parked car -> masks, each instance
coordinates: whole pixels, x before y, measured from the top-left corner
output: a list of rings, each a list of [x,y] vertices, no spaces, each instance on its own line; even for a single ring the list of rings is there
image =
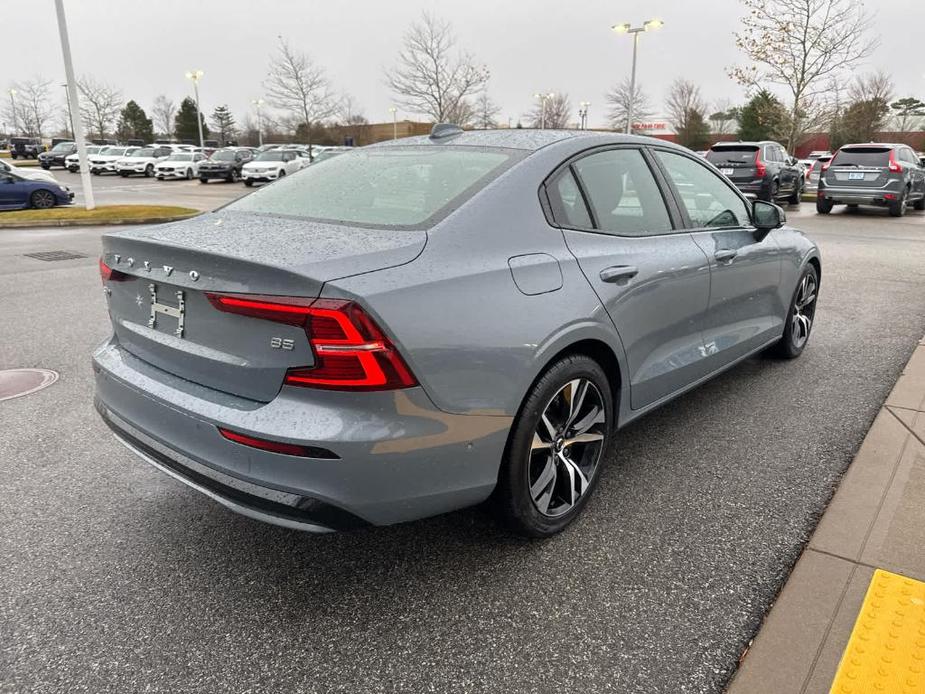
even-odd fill
[[[33,167],[28,168],[22,167],[18,167],[0,158],[0,173],[9,173],[28,180],[38,180],[56,184],[58,183],[54,176],[48,172],[43,170],[37,170]]]
[[[199,152],[178,151],[173,153],[155,165],[154,174],[158,180],[173,179],[185,179],[190,180],[198,176],[200,163],[207,158]]]
[[[43,169],[47,170],[54,166],[58,166],[62,168],[66,168],[65,158],[78,150],[74,142],[62,142],[54,145],[50,151],[39,153],[38,158],[39,164]]]
[[[156,164],[165,159],[174,152],[169,146],[159,146],[155,147],[145,147],[137,148],[120,158],[116,162],[116,169],[120,176],[125,177],[135,174],[139,174],[149,177],[153,176]]]
[[[204,184],[210,180],[217,179],[235,183],[241,179],[243,166],[253,160],[254,152],[251,148],[241,148],[224,148],[213,153],[209,159],[201,163],[199,169],[199,181]]]
[[[759,200],[772,201],[785,200],[790,204],[799,205],[802,192],[802,171],[796,159],[789,156],[781,145],[773,141],[753,142],[717,143],[707,152],[706,159],[712,163],[744,193],[756,196]]]
[[[29,159],[37,159],[39,154],[45,151],[45,147],[41,143],[39,139],[26,137],[10,137],[9,149],[11,158],[15,160],[20,158]]]
[[[312,164],[316,164],[331,158],[345,153],[350,151],[355,148],[347,147],[330,147],[322,151],[317,152],[311,162]]]
[[[354,150],[276,182],[215,211],[178,223],[105,233],[100,267],[114,334],[93,353],[97,408],[120,441],[149,463],[240,513],[284,526],[315,531],[401,522],[465,507],[489,499],[513,529],[528,536],[547,536],[561,530],[579,515],[599,479],[604,453],[612,454],[617,429],[753,354],[769,349],[786,358],[799,357],[810,339],[821,271],[818,249],[804,234],[784,226],[784,210],[766,201],[751,202],[711,165],[685,148],[658,140],[578,131],[467,131],[443,123],[429,135]]]
[[[76,152],[65,157],[65,166],[69,172],[74,173],[79,172],[79,157]],[[90,145],[86,147],[88,159],[93,156],[101,152],[104,146]]]
[[[821,172],[832,158],[833,154],[824,154],[811,161],[810,165],[806,172],[806,189],[810,190],[814,190],[818,188],[818,184]]]
[[[817,212],[827,215],[835,205],[844,204],[855,209],[859,204],[887,207],[891,216],[899,217],[904,215],[908,204],[912,204],[916,210],[925,210],[925,169],[913,150],[904,144],[867,143],[846,145],[840,148],[826,166],[822,169],[817,192]]]
[[[242,177],[245,185],[250,187],[256,182],[270,182],[294,173],[302,169],[308,163],[308,159],[296,151],[278,149],[261,153],[242,167]]]
[[[119,159],[129,155],[137,149],[137,147],[111,146],[107,146],[102,149],[95,155],[90,158],[90,170],[92,174],[99,175],[106,173],[117,173],[116,164]]]
[[[825,150],[814,150],[807,155],[807,159],[814,160],[819,159],[823,157],[832,157],[832,152]]]
[[[71,203],[73,199],[73,193],[67,188],[57,183],[44,180],[28,179],[9,172],[0,172],[0,209],[4,210],[33,208],[40,209],[50,208],[59,205],[66,205]]]

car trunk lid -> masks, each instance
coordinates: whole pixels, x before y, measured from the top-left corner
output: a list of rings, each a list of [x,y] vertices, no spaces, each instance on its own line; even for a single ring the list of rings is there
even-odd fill
[[[706,158],[731,180],[739,182],[750,181],[757,177],[756,157],[758,157],[759,147],[751,145],[736,145],[738,146],[715,147],[707,152]]]
[[[890,148],[881,146],[845,148],[836,153],[830,162],[824,175],[824,179],[827,185],[843,188],[856,187],[882,187],[887,182],[890,170]]]
[[[312,366],[315,361],[303,328],[219,311],[210,302],[208,294],[253,294],[270,297],[295,297],[305,300],[317,297],[326,281],[408,263],[418,256],[426,242],[426,232],[419,230],[387,230],[349,227],[264,215],[221,211],[182,222],[103,235],[103,263],[124,276],[107,283],[109,309],[116,338],[125,349],[150,364],[195,383],[243,397],[266,402],[277,394],[288,368]]]

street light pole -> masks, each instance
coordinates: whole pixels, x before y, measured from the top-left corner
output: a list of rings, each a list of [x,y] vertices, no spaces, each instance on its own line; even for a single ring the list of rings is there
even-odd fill
[[[199,99],[198,84],[201,78],[204,74],[202,70],[195,70],[186,72],[186,77],[193,82],[197,114],[197,123],[199,136],[200,150],[204,149],[204,143],[202,127],[202,118]]]
[[[12,129],[15,133],[17,126],[15,104],[14,98],[17,92],[13,87],[9,91],[11,106],[12,125]]]
[[[644,32],[660,28],[665,23],[658,19],[652,19],[647,21],[640,27],[633,28],[629,23],[618,24],[611,27],[614,32],[619,33],[632,34],[633,38],[633,52],[630,91],[630,98],[625,129],[626,134],[632,133],[632,125],[634,116],[636,97],[636,72],[639,35]]]
[[[392,106],[387,110],[392,114],[393,120],[393,140],[397,140],[397,107]]]
[[[70,95],[68,89],[68,84],[66,83],[61,85],[61,86],[65,88],[67,100],[68,117],[68,121],[71,125],[72,133],[74,133],[73,126],[73,117],[71,108]]]
[[[261,106],[266,102],[261,98],[259,98],[251,101],[256,108],[258,127],[258,138],[259,146],[263,146],[262,128],[261,111]]]
[[[58,24],[67,84],[69,104],[73,103],[79,112],[79,102],[71,55],[65,12],[64,11],[63,0],[55,0]],[[78,152],[79,164],[85,207],[88,211],[95,209],[95,203],[90,175],[83,127],[74,122],[73,113],[69,108],[69,116],[71,120],[71,129],[74,134]]]
[[[580,129],[582,130],[586,129],[587,125],[587,119],[589,106],[591,105],[590,102],[582,101],[580,104],[579,114],[580,118]]]

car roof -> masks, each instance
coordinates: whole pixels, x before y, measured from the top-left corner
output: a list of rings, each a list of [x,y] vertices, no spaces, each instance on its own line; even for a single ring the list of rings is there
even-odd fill
[[[668,142],[643,136],[626,135],[617,133],[581,130],[523,129],[512,128],[493,130],[470,130],[435,138],[431,136],[417,136],[385,141],[367,146],[374,148],[400,146],[413,146],[444,145],[515,149],[535,151],[547,146],[567,141],[587,140],[595,144],[606,143],[618,144],[622,143],[672,145]]]

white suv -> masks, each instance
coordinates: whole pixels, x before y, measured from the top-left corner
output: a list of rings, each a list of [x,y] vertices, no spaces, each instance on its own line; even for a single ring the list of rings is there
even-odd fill
[[[79,155],[76,153],[66,156],[65,160],[65,166],[68,171],[72,173],[75,173],[79,171]],[[86,149],[88,160],[92,156],[100,153],[106,147],[104,146],[92,145],[94,146],[87,146]]]
[[[158,180],[162,180],[170,178],[179,179],[181,178],[189,180],[198,177],[199,169],[199,163],[207,158],[202,154],[198,152],[182,151],[176,151],[169,156],[155,165],[154,174]]]
[[[127,177],[132,174],[142,174],[147,177],[153,176],[156,164],[165,159],[173,153],[172,148],[165,146],[147,147],[139,148],[116,161],[116,169],[120,176]]]
[[[256,182],[270,182],[301,170],[307,163],[307,159],[294,150],[276,149],[261,153],[252,161],[244,165],[242,169],[242,177],[246,186],[251,186]]]
[[[103,148],[95,155],[89,157],[91,173],[98,175],[105,173],[116,173],[116,162],[121,158],[129,155],[139,148],[133,146],[129,147],[119,146],[108,146]]]

